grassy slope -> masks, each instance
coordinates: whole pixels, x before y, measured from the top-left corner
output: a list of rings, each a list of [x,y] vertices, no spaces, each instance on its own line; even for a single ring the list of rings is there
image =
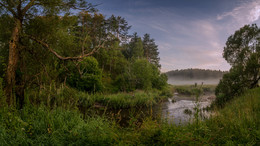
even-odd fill
[[[242,96],[227,104],[225,108],[216,112],[215,116],[209,120],[184,126],[179,126],[169,125],[166,123],[153,120],[151,118],[145,119],[143,123],[138,122],[135,118],[130,120],[130,126],[124,128],[120,127],[114,122],[101,117],[83,119],[81,115],[78,111],[70,111],[59,108],[49,111],[44,105],[37,108],[33,106],[27,106],[21,111],[16,111],[6,108],[1,108],[0,113],[0,145],[23,145],[27,144],[62,145],[72,144],[79,145],[127,145],[125,144],[134,145],[153,145],[151,144],[162,145],[166,144],[171,145],[197,144],[195,145],[210,144],[224,144],[235,145],[240,144],[259,145],[260,137],[260,88],[249,91]]]

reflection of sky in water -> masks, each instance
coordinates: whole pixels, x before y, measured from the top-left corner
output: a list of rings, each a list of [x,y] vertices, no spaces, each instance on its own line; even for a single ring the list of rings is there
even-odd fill
[[[185,80],[174,78],[169,78],[168,81],[169,84],[176,85],[191,85],[196,84],[194,83],[201,84],[203,81],[203,84],[213,85],[218,84],[218,83],[220,79],[213,79],[197,80]]]
[[[191,110],[194,115],[194,110],[193,108],[195,107],[195,103],[194,101],[186,100],[181,100],[174,103],[171,102],[171,99],[167,104],[167,108],[162,111],[163,114],[166,119],[167,117],[168,122],[171,123],[179,124],[181,123],[185,123],[189,122],[192,116],[193,115],[188,115],[184,113],[184,110],[187,109]],[[199,102],[200,108],[203,108],[208,106],[209,104],[210,106],[210,102]]]

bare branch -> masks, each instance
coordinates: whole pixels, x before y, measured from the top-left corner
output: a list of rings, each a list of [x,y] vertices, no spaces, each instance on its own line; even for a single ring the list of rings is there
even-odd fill
[[[28,36],[28,37],[41,45],[46,48],[58,58],[62,60],[78,60],[83,59],[83,58],[91,55],[98,51],[101,48],[103,48],[103,44],[104,42],[99,44],[99,45],[95,47],[92,51],[86,54],[82,54],[81,56],[71,57],[64,57],[60,55],[55,51],[46,43],[43,41],[39,40],[36,38],[32,36]]]

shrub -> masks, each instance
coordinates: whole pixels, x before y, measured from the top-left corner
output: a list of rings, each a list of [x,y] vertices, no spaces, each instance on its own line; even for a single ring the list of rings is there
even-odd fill
[[[215,90],[216,100],[215,99],[215,104],[218,106],[222,106],[228,101],[239,95],[244,92],[247,87],[248,89],[248,85],[246,85],[247,82],[243,80],[243,79],[239,77],[241,73],[241,68],[232,68],[229,73],[225,74],[224,75],[222,79],[220,81]]]
[[[82,91],[94,92],[102,89],[102,83],[101,78],[102,80],[102,74],[101,69],[99,69],[97,60],[93,57],[86,57],[84,60],[79,63],[79,65],[72,65],[71,63],[70,67],[72,71],[67,80],[67,82],[70,86],[78,89]]]

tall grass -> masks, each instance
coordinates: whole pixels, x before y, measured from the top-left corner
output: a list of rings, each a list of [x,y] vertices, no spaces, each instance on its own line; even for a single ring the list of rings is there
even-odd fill
[[[92,118],[88,118],[84,120],[79,112],[75,111],[70,111],[59,108],[51,111],[43,106],[36,108],[32,106],[26,106],[23,110],[18,112],[10,111],[1,111],[0,122],[1,120],[0,129],[0,145],[70,145],[102,145],[107,144],[114,143],[116,136],[116,130],[113,126],[113,124],[103,118],[98,117]]]
[[[142,122],[136,121],[136,117],[132,118],[128,127],[121,127],[113,120],[108,120],[104,117],[95,116],[83,118],[83,115],[76,109],[71,109],[67,110],[63,108],[59,107],[51,109],[44,105],[40,105],[36,106],[32,104],[28,104],[21,110],[17,110],[9,108],[0,108],[0,145],[240,145],[260,145],[260,88],[249,91],[227,104],[225,108],[215,110],[213,115],[210,119],[203,121],[199,121],[199,124],[195,123],[191,123],[187,125],[175,126],[159,120],[155,120],[150,117],[143,118]],[[122,97],[113,97],[120,101]],[[141,95],[144,93],[137,93]]]
[[[173,86],[174,92],[176,92],[182,95],[188,96],[195,95],[196,95],[198,91],[202,93],[214,93],[216,85],[204,85],[200,88],[198,89],[196,84],[194,85],[183,85]]]
[[[97,105],[100,106],[106,106],[109,108],[119,109],[126,108],[137,107],[135,106],[142,107],[149,107],[155,104],[172,96],[172,92],[170,87],[167,87],[161,91],[154,89],[155,90],[143,91],[139,90],[132,92],[123,92],[112,94],[95,93],[95,94],[88,93],[76,90],[72,88],[63,86],[56,88],[54,84],[49,86],[45,87],[39,91],[37,90],[31,90],[26,92],[26,99],[27,103],[31,103],[37,106],[38,105],[43,104],[48,107],[51,108],[61,107],[67,109],[77,109],[79,108],[84,109],[92,107]]]
[[[140,107],[148,107],[152,106],[158,102],[161,98],[159,94],[160,93],[155,91],[153,92],[136,91],[132,93],[120,93],[108,95],[98,94],[94,95],[97,102],[107,106],[110,108],[119,109],[123,108]]]

